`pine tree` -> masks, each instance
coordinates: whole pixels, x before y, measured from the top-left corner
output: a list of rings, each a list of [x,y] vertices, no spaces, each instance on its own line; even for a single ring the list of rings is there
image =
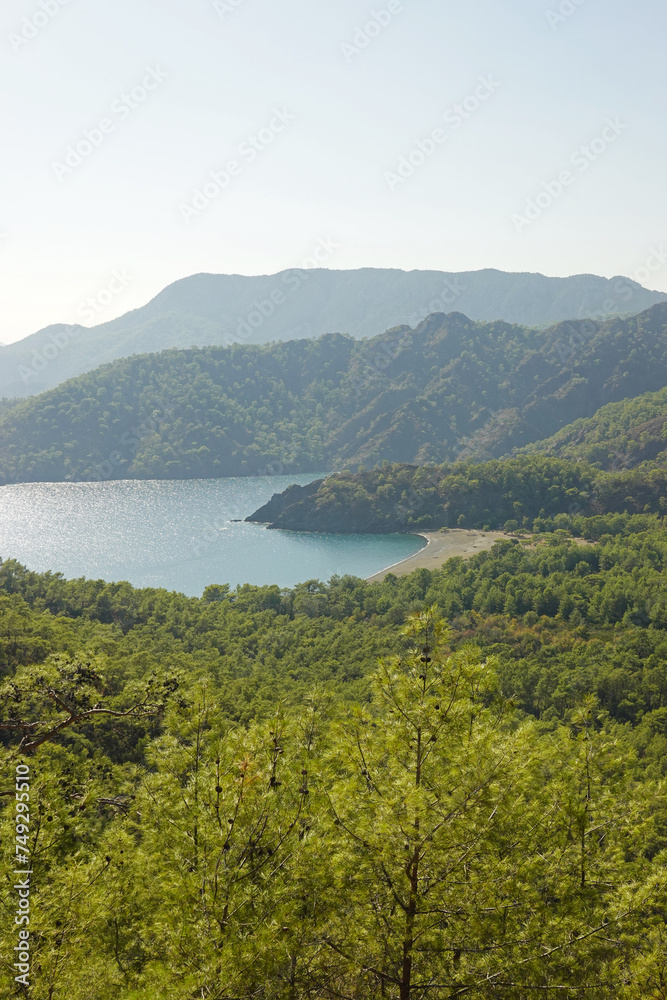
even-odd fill
[[[609,964],[622,953],[621,930],[639,914],[653,891],[639,843],[631,865],[623,865],[623,851],[639,829],[635,806],[615,808],[610,793],[601,793],[593,807],[594,758],[605,758],[609,746],[598,746],[590,726],[584,736],[568,733],[549,739],[539,736],[535,724],[520,724],[498,697],[493,665],[471,647],[448,652],[449,631],[433,609],[411,615],[402,634],[411,644],[404,656],[380,663],[374,678],[374,701],[369,709],[352,711],[339,732],[330,763],[332,902],[320,937],[335,959],[332,995],[397,998],[479,996],[522,997],[557,988],[563,995],[609,997]]]

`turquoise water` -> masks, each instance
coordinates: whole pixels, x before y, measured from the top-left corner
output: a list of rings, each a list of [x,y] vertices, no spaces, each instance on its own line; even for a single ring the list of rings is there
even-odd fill
[[[34,570],[61,572],[68,578],[85,577],[113,581],[126,580],[136,586],[164,587],[198,597],[210,583],[276,584],[286,587],[312,579],[327,580],[333,575],[351,574],[365,578],[417,552],[425,542],[414,535],[330,535],[269,530],[264,525],[233,523],[233,519],[243,519],[291,483],[306,484],[319,476],[311,475],[181,481],[132,481],[93,483],[12,485],[0,488],[0,558],[14,558]]]

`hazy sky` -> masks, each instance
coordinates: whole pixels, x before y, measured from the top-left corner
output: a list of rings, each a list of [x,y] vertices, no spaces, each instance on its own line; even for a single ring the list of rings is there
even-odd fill
[[[489,267],[564,275],[583,272],[632,275],[648,287],[667,291],[667,238],[665,166],[667,159],[667,90],[663,76],[667,10],[664,0],[374,0],[3,0],[0,18],[2,113],[0,244],[2,311],[0,341],[11,342],[53,322],[90,322],[90,299],[98,323],[141,305],[174,279],[198,272],[261,274],[301,265],[319,244],[323,266],[338,268],[367,266],[461,270]]]

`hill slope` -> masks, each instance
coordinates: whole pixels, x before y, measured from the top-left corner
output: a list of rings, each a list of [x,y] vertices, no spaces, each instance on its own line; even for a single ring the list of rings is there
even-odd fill
[[[55,325],[0,350],[0,397],[33,395],[109,361],[138,353],[156,352],[168,348],[227,344],[231,342],[254,343],[315,337],[339,330],[357,338],[376,336],[395,324],[416,325],[430,313],[455,309],[479,321],[501,320],[528,325],[543,326],[574,318],[637,313],[667,299],[667,294],[649,291],[628,278],[607,279],[587,274],[558,279],[530,273],[507,273],[491,269],[457,273],[385,269],[331,270],[316,268],[262,276],[198,274],[173,283],[143,307],[95,327]]]
[[[582,460],[602,469],[620,469],[634,467],[646,461],[662,466],[667,466],[667,387],[655,393],[646,393],[638,397],[608,404],[590,418],[577,420],[545,440],[526,446],[525,453],[538,453],[574,460]]]
[[[489,996],[520,997],[543,993],[629,1000],[657,999],[664,972],[665,778],[667,611],[664,588],[667,539],[656,518],[628,518],[624,535],[585,547],[557,537],[531,547],[507,540],[467,563],[453,558],[442,569],[371,584],[347,575],[294,587],[209,587],[200,601],[160,590],[34,573],[0,559],[0,723],[12,782],[17,758],[30,763],[29,819],[42,837],[30,868],[40,915],[32,977],[34,996],[47,997],[57,969],[60,984],[52,1000],[133,1000],[143,997],[243,997],[272,997],[386,996],[403,956],[404,916],[394,899],[409,888],[406,839],[419,847],[418,926],[437,931],[420,936],[413,969],[421,982],[445,983],[437,994],[478,996],[492,973],[510,973]],[[0,817],[9,838],[17,836],[17,802],[5,794]],[[0,970],[0,991],[16,997],[14,969],[8,961]],[[442,608],[452,627],[443,633],[432,613],[407,617],[432,605]],[[16,925],[9,921],[3,939],[7,954],[17,945]],[[346,935],[342,965],[333,935]],[[416,803],[420,810],[419,830],[409,829]],[[453,978],[451,954],[463,954]]]
[[[513,459],[476,464],[468,463],[428,466],[388,465],[355,473],[338,473],[303,487],[291,486],[245,520],[268,524],[273,529],[334,533],[386,533],[409,530],[461,527],[478,529],[517,528],[540,530],[557,526],[572,527],[574,519],[613,514],[665,514],[667,510],[667,470],[634,471],[610,475],[593,469],[589,465],[540,456],[523,456]]]
[[[488,459],[551,435],[577,417],[591,416],[603,405],[667,385],[667,303],[627,320],[562,324],[544,332],[501,323],[477,324],[458,313],[432,315],[414,331],[404,326],[362,343],[338,334],[268,346],[239,346],[172,351],[120,360],[19,404],[0,417],[0,482],[125,478],[185,478],[301,472],[362,462],[445,462],[463,458]]]

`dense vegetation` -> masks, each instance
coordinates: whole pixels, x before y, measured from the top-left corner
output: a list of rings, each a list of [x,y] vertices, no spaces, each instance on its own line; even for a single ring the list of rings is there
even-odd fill
[[[664,520],[654,514],[609,514],[579,521],[586,545],[559,529],[525,540],[499,541],[491,552],[372,585],[348,576],[293,588],[210,586],[201,598],[29,572],[12,561],[0,563],[0,732],[3,736],[3,788],[13,788],[15,763],[26,759],[31,769],[33,995],[58,1000],[190,1000],[194,998],[374,998],[524,997],[556,990],[561,996],[661,1000],[667,988],[664,930],[667,810],[661,783],[667,770],[667,537]],[[15,947],[13,874],[2,885],[4,957]],[[13,841],[14,802],[3,796],[3,843]],[[4,994],[13,995],[13,970],[6,956],[0,970]],[[432,612],[413,612],[435,604],[450,622],[451,635]]]
[[[666,294],[648,290],[626,277],[607,279],[591,275],[554,278],[525,273],[507,273],[492,269],[459,273],[366,268],[354,270],[326,270],[312,256],[300,268],[264,276],[197,274],[171,284],[144,306],[108,322],[86,328],[104,314],[90,307],[90,300],[78,310],[81,325],[53,325],[17,343],[0,348],[0,396],[30,396],[118,358],[173,348],[241,343],[259,343],[317,337],[336,330],[357,337],[372,337],[399,323],[415,326],[430,313],[458,310],[478,321],[498,320],[542,327],[575,317],[604,317],[637,313],[667,299]],[[314,248],[320,261],[326,261],[336,246],[324,239]],[[114,274],[114,287],[121,292],[131,276]]]
[[[432,315],[414,331],[404,326],[362,343],[339,334],[269,346],[237,346],[165,352],[120,360],[13,407],[0,418],[0,482],[121,478],[182,478],[251,475],[268,471],[305,472],[360,462],[437,462],[498,457],[519,446],[548,437],[577,417],[591,417],[603,404],[662,388],[667,381],[667,303],[627,320],[571,322],[543,332],[502,323],[474,323],[459,313]]]
[[[603,469],[620,469],[634,467],[644,462],[650,462],[663,467],[667,466],[667,387],[655,393],[646,393],[634,399],[625,400],[602,407],[592,418],[577,420],[546,440],[525,447],[528,454],[537,452],[576,461],[582,460]]]
[[[19,400],[15,399],[6,398],[4,399],[0,399],[0,416],[11,409],[18,404]]]
[[[250,516],[247,520],[270,523],[272,527],[300,531],[345,532],[391,532],[419,529],[457,528],[542,530],[557,527],[569,528],[576,532],[591,530],[590,516],[612,514],[667,513],[667,470],[649,467],[620,473],[603,473],[587,465],[538,455],[476,464],[471,462],[436,466],[393,465],[387,463],[374,469],[335,474],[304,487],[292,486]]]
[[[439,1000],[462,996],[518,1000],[537,995],[632,1000],[667,998],[667,827],[667,470],[650,460],[663,452],[667,306],[629,320],[565,325],[543,334],[503,323],[475,324],[459,314],[432,316],[416,332],[403,327],[361,344],[339,334],[269,347],[211,348],[128,358],[0,412],[0,481],[244,474],[299,471],[390,458],[404,461],[334,475],[275,497],[255,517],[300,530],[388,531],[445,527],[503,527],[518,535],[471,559],[372,584],[347,575],[290,588],[210,585],[199,600],[159,590],[30,572],[12,560],[0,561],[0,822],[9,860],[1,884],[1,994],[64,1000]],[[17,900],[25,854],[30,858],[30,987],[17,983]],[[492,457],[565,428],[540,454]],[[16,765],[30,769],[30,790],[15,800]],[[583,424],[565,427],[576,413],[590,417],[609,400],[620,400]],[[663,391],[628,401],[647,387]]]

